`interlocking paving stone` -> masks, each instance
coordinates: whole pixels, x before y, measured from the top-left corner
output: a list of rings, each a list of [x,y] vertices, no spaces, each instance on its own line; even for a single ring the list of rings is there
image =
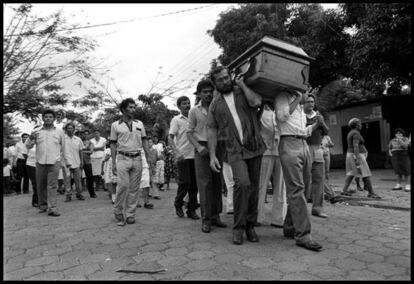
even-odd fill
[[[214,228],[209,234],[201,233],[201,221],[177,217],[172,206],[176,191],[172,190],[167,192],[161,192],[162,200],[153,202],[156,206],[155,210],[137,209],[136,224],[120,227],[116,225],[107,192],[97,191],[98,199],[87,199],[83,202],[63,203],[64,196],[58,196],[58,208],[62,215],[58,218],[51,218],[44,214],[37,214],[28,195],[8,196],[4,202],[3,251],[3,271],[5,280],[180,280],[351,280],[409,280],[411,276],[411,257],[410,212],[369,207],[347,205],[342,203],[324,205],[329,219],[311,218],[313,239],[324,245],[320,253],[297,247],[294,240],[283,237],[282,230],[271,227],[267,222],[256,228],[260,241],[252,244],[246,240],[242,246],[232,244],[232,215],[222,214],[221,218],[229,228]],[[392,171],[373,171],[373,183],[377,186],[375,190],[384,197],[384,201],[368,201],[373,203],[400,202],[410,206],[409,193],[397,193],[389,190],[393,185],[393,181],[378,183],[378,177],[388,175],[394,179]],[[131,267],[145,268],[145,264],[157,268],[164,268],[168,271],[151,275],[114,272],[120,268]],[[343,171],[334,171],[333,176],[340,191],[344,178]],[[268,211],[266,218],[270,219],[271,197],[269,196]],[[308,204],[309,213],[312,207]]]

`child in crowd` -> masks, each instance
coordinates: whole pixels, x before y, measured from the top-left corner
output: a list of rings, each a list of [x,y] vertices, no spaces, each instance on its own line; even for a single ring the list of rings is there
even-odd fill
[[[149,151],[148,156],[148,161],[147,161],[149,169],[150,175],[150,183],[152,191],[152,194],[149,195],[156,199],[161,199],[159,195],[159,191],[158,187],[156,183],[157,179],[156,174],[157,174],[156,169],[156,164],[159,159],[158,151],[154,146],[153,139],[149,137],[148,142]]]
[[[12,192],[12,185],[15,180],[16,180],[12,171],[12,168],[9,162],[9,159],[3,159],[3,186],[4,194],[11,194]]]
[[[154,207],[153,203],[149,203],[149,199],[150,181],[150,176],[149,167],[147,161],[145,157],[145,153],[142,149],[141,151],[142,163],[142,172],[140,184],[141,194],[141,198],[143,199],[144,203],[144,208],[149,209],[153,209]],[[138,200],[137,207],[139,208],[142,206]]]
[[[116,191],[117,180],[117,176],[113,174],[112,167],[112,160],[111,151],[109,147],[109,142],[106,146],[104,160],[102,166],[102,174],[104,177],[105,187],[107,188],[109,196],[112,201],[112,205],[113,204],[115,203]]]

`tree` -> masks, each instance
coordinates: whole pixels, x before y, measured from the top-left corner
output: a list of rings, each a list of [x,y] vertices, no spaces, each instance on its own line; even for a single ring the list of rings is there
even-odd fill
[[[71,29],[76,28],[76,25],[69,25],[60,11],[46,17],[39,17],[32,14],[32,4],[23,4],[15,8],[11,8],[14,12],[8,24],[3,37],[3,78],[4,96],[3,113],[12,113],[18,111],[25,117],[36,120],[43,107],[57,105],[64,106],[75,96],[65,91],[61,83],[69,78],[77,77],[83,80],[91,80],[99,63],[93,66],[89,61],[88,52],[93,51],[96,46],[96,42],[90,39],[73,35]],[[82,102],[87,105],[84,100],[79,99],[78,103]]]
[[[207,31],[208,34],[213,37],[215,42],[223,49],[223,53],[219,56],[219,60],[223,65],[227,65],[235,59],[257,41],[261,39],[265,35],[272,35],[279,38],[284,38],[285,34],[285,29],[283,23],[287,20],[289,13],[288,8],[288,4],[282,3],[276,4],[241,4],[239,8],[232,9],[226,12],[221,13],[214,29]]]
[[[362,88],[368,90],[375,89],[380,82],[382,89],[379,93],[382,94],[386,80],[389,84],[388,93],[400,94],[402,85],[406,84],[410,84],[412,52],[411,39],[411,19],[412,3],[347,3],[340,6],[345,16],[345,20],[348,27],[354,27],[356,33],[352,36],[348,45],[347,52],[348,64],[353,72],[352,76]]]

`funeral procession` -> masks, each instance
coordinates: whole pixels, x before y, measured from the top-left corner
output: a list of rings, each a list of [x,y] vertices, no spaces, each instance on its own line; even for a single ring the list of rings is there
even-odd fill
[[[413,104],[411,90],[412,66],[412,2],[394,3],[101,3],[3,3],[3,249],[2,281],[118,281],[362,281],[411,281],[411,139]]]

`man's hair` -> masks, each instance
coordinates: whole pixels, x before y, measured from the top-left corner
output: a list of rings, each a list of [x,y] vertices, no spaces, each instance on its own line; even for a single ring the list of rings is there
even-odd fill
[[[308,99],[309,97],[313,98],[314,102],[316,100],[315,95],[311,94],[308,94]]]
[[[52,114],[55,119],[56,115],[56,114],[54,110],[50,109],[47,109],[43,111],[42,116],[43,117],[47,114]]]
[[[64,129],[67,130],[68,126],[72,126],[75,130],[75,126],[74,123],[70,122],[69,122],[65,125]]]
[[[124,112],[130,103],[132,103],[136,105],[135,101],[131,98],[127,98],[125,99],[120,103],[119,107],[121,112],[124,113]]]
[[[84,129],[86,130],[83,130],[84,135],[85,133],[86,132],[90,133],[89,129]]]
[[[228,70],[227,71],[230,76],[230,72],[228,68],[221,65],[219,66],[217,66],[213,68],[210,72],[210,79],[214,84],[215,82],[215,75],[219,73],[224,70]]]
[[[29,134],[27,133],[22,133],[21,136],[21,138],[24,138],[22,137],[26,135],[29,136]]]
[[[177,106],[180,107],[181,103],[188,100],[189,101],[191,100],[186,96],[180,96],[177,100]]]
[[[398,133],[398,132],[402,134],[404,136],[405,135],[405,131],[401,128],[396,128],[394,132],[394,134]]]
[[[212,88],[214,91],[214,86],[210,79],[203,79],[197,84],[196,91],[197,94],[200,93],[203,89],[208,88]]]

